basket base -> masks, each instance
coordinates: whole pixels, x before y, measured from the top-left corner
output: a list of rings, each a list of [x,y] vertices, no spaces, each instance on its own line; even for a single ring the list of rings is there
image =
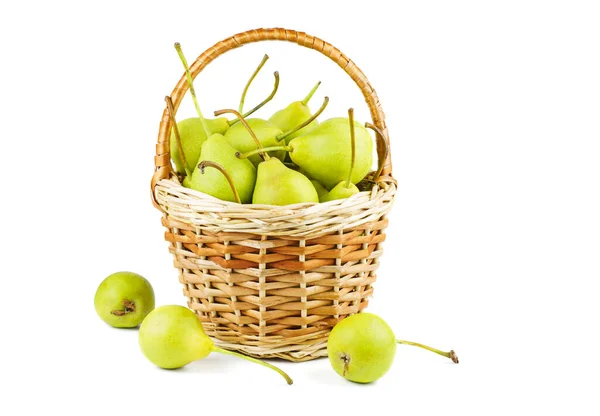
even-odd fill
[[[206,316],[198,315],[203,322],[204,330],[217,346],[225,349],[239,352],[252,357],[261,359],[272,358],[277,358],[294,362],[301,362],[327,356],[327,340],[332,327],[324,328],[318,331],[292,337],[271,336],[267,337],[249,336],[243,336],[238,332],[234,330],[226,329],[222,326],[206,320]]]
[[[275,358],[293,362],[304,362],[327,356],[327,342],[317,344],[308,350],[298,351],[291,351],[287,352],[283,351],[279,351],[244,345],[224,342],[214,338],[211,338],[216,345],[224,349],[239,352],[248,356],[260,359],[266,359]]]

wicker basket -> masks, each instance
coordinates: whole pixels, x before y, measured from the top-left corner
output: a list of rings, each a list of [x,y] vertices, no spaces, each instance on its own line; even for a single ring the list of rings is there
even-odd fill
[[[330,44],[318,38],[292,30],[276,28],[253,30],[235,35],[216,44],[200,55],[190,67],[194,78],[213,60],[226,52],[248,43],[269,40],[288,41],[320,52],[334,61],[353,79],[362,92],[370,109],[373,123],[382,132],[377,137],[377,152],[384,169],[370,191],[363,191],[348,199],[319,204],[301,204],[289,206],[243,205],[220,200],[181,186],[171,165],[169,150],[171,123],[166,108],[161,120],[155,159],[156,168],[151,184],[153,204],[163,212],[162,222],[167,230],[165,234],[190,308],[199,316],[207,333],[219,346],[260,358],[277,357],[292,361],[305,361],[326,355],[326,345],[329,332],[338,321],[365,308],[372,293],[387,222],[386,215],[390,210],[397,187],[391,173],[391,161],[384,115],[376,94],[363,73],[351,60]],[[176,111],[189,86],[184,75],[179,81],[171,95]]]

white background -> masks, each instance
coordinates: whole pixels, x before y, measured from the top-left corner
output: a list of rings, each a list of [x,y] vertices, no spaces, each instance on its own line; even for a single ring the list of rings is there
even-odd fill
[[[81,2],[2,2],[0,9],[1,205],[2,219],[0,275],[1,414],[30,414],[35,410],[53,414],[348,414],[598,414],[598,280],[600,276],[600,11],[595,1],[375,1],[317,2],[306,0],[299,2]],[[399,346],[394,366],[385,377],[370,386],[351,384],[335,374],[325,359],[303,364],[280,363],[296,382],[290,388],[274,373],[231,357],[213,355],[180,371],[159,371],[142,356],[137,343],[137,331],[111,329],[94,314],[93,292],[105,275],[126,269],[146,275],[156,290],[157,304],[185,304],[163,233],[159,212],[150,204],[149,189],[158,125],[164,102],[182,73],[172,42],[180,41],[190,60],[221,39],[246,29],[275,26],[299,29],[328,40],[352,58],[376,87],[387,116],[399,190],[370,310],[385,318],[399,337],[458,351],[460,365],[413,347]],[[270,71],[281,71],[279,97],[260,115],[267,117],[272,111],[304,96],[317,79],[324,81],[312,108],[327,94],[332,98],[325,117],[342,115],[352,105],[361,121],[368,115],[359,93],[339,68],[322,56],[296,46],[264,43],[236,50],[217,60],[196,81],[204,112],[235,106],[245,80],[265,51],[272,56],[247,101],[258,102],[271,85]],[[185,100],[180,117],[193,115],[192,102]]]

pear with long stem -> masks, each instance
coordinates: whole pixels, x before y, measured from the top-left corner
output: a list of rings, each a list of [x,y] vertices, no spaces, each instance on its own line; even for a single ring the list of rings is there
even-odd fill
[[[237,150],[229,144],[222,134],[214,134],[203,143],[202,148],[200,162],[194,171],[189,182],[189,187],[222,200],[240,203],[251,203],[256,178],[256,169],[250,161],[240,159],[236,157]],[[205,170],[205,167],[211,167],[216,169]]]
[[[285,108],[278,111],[271,116],[268,121],[276,125],[284,131],[288,131],[292,130],[298,125],[311,118],[311,113],[308,104],[311,99],[321,84],[320,80],[312,89],[304,99],[300,101],[296,101],[290,104]],[[287,144],[294,138],[308,133],[318,125],[318,121],[314,118],[313,121],[302,128],[295,131],[285,137],[286,143]]]
[[[192,77],[187,60],[183,52],[179,43],[175,43],[175,48],[177,52],[185,71],[190,92],[198,117],[194,117],[182,120],[178,125],[179,132],[182,145],[180,149],[176,144],[172,135],[171,140],[171,145],[170,149],[172,159],[176,167],[177,172],[183,174],[186,169],[193,170],[198,162],[202,144],[211,134],[218,133],[223,134],[228,130],[231,125],[235,124],[238,120],[227,120],[226,118],[208,119],[204,118],[197,99]],[[245,114],[248,116],[259,110],[274,97],[278,89],[279,83],[279,74],[275,71],[274,76],[275,80],[273,90],[267,98]],[[265,55],[253,75],[247,83],[244,92],[248,89],[255,76],[264,65],[269,56]],[[186,153],[184,156],[187,161],[186,167],[182,164],[181,149]]]
[[[458,363],[458,358],[453,351],[445,352],[417,343],[397,339],[391,327],[380,317],[374,314],[366,312],[362,312],[350,316],[338,322],[334,327],[328,337],[327,346],[328,357],[333,368],[339,375],[351,381],[361,383],[368,383],[373,382],[382,377],[392,366],[397,348],[397,344],[411,345],[426,349],[451,359],[454,363]]]
[[[321,202],[325,202],[342,199],[345,199],[361,191],[353,184],[351,180],[356,158],[355,150],[355,136],[354,113],[353,107],[348,110],[351,144],[351,161],[347,179],[339,183],[328,193],[322,197]]]
[[[138,339],[141,350],[148,360],[160,368],[169,369],[181,368],[190,363],[205,358],[212,352],[235,356],[270,369],[278,373],[286,380],[287,384],[291,385],[293,381],[284,371],[269,363],[235,352],[223,349],[215,345],[211,339],[207,336],[199,319],[190,309],[177,305],[167,305],[155,309],[146,316],[139,329]]]
[[[222,166],[217,163],[207,160],[203,160],[198,166],[199,172],[204,175],[206,167],[211,167],[216,169],[224,176],[228,183],[233,194],[235,201],[240,204],[242,203],[232,178],[229,174]]]

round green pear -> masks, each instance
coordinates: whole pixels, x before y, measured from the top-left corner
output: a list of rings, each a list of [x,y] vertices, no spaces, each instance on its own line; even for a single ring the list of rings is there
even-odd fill
[[[269,368],[277,372],[285,378],[288,384],[293,384],[292,379],[280,369],[268,363],[234,352],[218,348],[205,333],[202,324],[196,315],[190,309],[176,305],[168,305],[157,308],[148,315],[140,327],[138,339],[141,350],[148,360],[160,368],[169,369],[175,369],[180,368],[192,362],[205,358],[212,352],[216,352],[235,356]]]
[[[97,289],[94,299],[95,310],[100,318],[109,325],[119,328],[130,328],[137,327],[144,319],[155,308],[155,298],[153,289],[150,283],[141,275],[131,272],[124,272],[113,273],[104,279]]]
[[[284,132],[290,131],[294,129],[302,123],[311,118],[311,112],[308,103],[322,82],[319,81],[302,101],[296,101],[290,104],[285,108],[276,112],[270,117],[268,121],[276,125]],[[295,131],[291,134],[285,137],[286,145],[294,138],[308,133],[314,129],[318,124],[318,120],[314,120],[302,128]]]
[[[382,377],[390,368],[394,360],[397,344],[409,345],[419,347],[450,359],[455,363],[459,362],[457,355],[453,350],[446,352],[415,342],[396,339],[392,330],[382,318],[374,314],[363,312],[348,317],[337,323],[332,330],[327,340],[327,349],[329,360],[334,370],[340,375],[348,380],[359,383],[371,383]]]
[[[359,383],[370,383],[380,378],[388,371],[392,364],[396,353],[396,339],[392,330],[382,318],[370,313],[360,313],[351,316],[337,323],[329,335],[327,346],[328,357],[333,368],[337,373],[348,380]]]

